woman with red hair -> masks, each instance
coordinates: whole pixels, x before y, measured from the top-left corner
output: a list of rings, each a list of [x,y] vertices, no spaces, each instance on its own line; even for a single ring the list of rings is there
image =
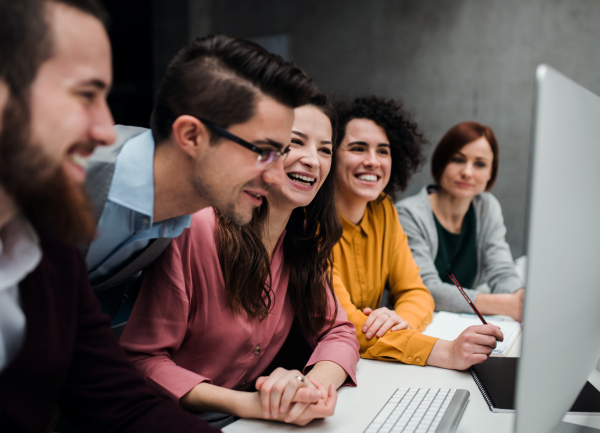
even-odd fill
[[[433,295],[437,310],[471,313],[470,308],[448,277],[445,270],[451,270],[468,294],[482,314],[504,314],[521,321],[524,291],[522,282],[516,271],[509,246],[505,239],[506,230],[499,202],[490,192],[496,180],[498,169],[498,144],[490,127],[474,122],[463,122],[451,128],[443,137],[434,151],[431,162],[431,169],[435,184],[425,187],[416,195],[402,200],[396,204],[401,223],[408,237],[409,245],[416,263],[420,268],[423,281]],[[477,288],[486,282],[492,293],[487,293]]]

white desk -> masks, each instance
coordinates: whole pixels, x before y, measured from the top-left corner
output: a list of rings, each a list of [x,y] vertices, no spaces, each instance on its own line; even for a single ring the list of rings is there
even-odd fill
[[[361,359],[357,367],[358,388],[343,387],[338,390],[338,399],[335,415],[325,420],[314,421],[300,430],[297,426],[287,425],[283,423],[254,420],[240,420],[224,428],[225,433],[270,432],[338,432],[343,433],[362,432],[398,387],[451,388],[467,389],[470,393],[470,398],[456,433],[508,433],[514,429],[514,414],[497,414],[490,411],[474,381],[469,373],[429,367],[412,366],[394,362],[386,362]],[[600,428],[600,417],[567,416],[564,421]],[[594,369],[588,380],[596,387],[600,389],[600,372]],[[520,356],[520,336],[509,356]]]

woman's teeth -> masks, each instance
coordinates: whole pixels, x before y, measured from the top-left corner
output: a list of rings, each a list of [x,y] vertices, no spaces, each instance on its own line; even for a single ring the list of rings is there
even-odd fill
[[[311,186],[316,180],[316,178],[309,177],[294,173],[291,173],[287,175],[294,181],[302,185],[309,186]]]
[[[360,180],[372,182],[376,182],[377,181],[377,177],[376,175],[372,175],[362,174],[364,175],[359,175],[358,178]]]

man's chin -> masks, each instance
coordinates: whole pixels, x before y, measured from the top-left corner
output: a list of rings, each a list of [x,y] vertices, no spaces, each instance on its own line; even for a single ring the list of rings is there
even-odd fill
[[[24,213],[38,226],[44,229],[51,235],[68,243],[87,244],[93,239],[95,232],[95,222],[93,217],[92,206],[82,185],[77,184],[66,177],[61,170],[56,175],[34,190],[30,190],[29,196],[22,199],[20,205]]]

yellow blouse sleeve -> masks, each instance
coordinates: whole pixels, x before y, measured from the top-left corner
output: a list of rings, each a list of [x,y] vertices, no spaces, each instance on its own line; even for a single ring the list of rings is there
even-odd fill
[[[396,211],[390,201],[385,199],[385,211],[386,237],[385,242],[389,243],[384,249],[380,243],[372,253],[386,254],[381,263],[389,272],[388,283],[390,294],[395,305],[395,311],[410,324],[411,329],[396,331],[388,331],[383,337],[367,339],[361,328],[368,317],[352,303],[351,288],[347,284],[353,285],[353,269],[350,269],[351,262],[346,260],[351,252],[346,247],[343,255],[340,243],[334,247],[334,259],[333,280],[334,290],[349,319],[355,326],[360,348],[360,356],[366,359],[395,360],[409,364],[424,365],[437,339],[420,333],[431,321],[435,303],[429,292],[423,284],[409,248],[407,238],[400,226]],[[382,272],[382,269],[367,269],[367,282],[376,280],[373,273]],[[374,286],[373,290],[382,291],[382,288]],[[376,309],[380,305],[372,305],[371,308]],[[381,299],[380,295],[373,298]]]

